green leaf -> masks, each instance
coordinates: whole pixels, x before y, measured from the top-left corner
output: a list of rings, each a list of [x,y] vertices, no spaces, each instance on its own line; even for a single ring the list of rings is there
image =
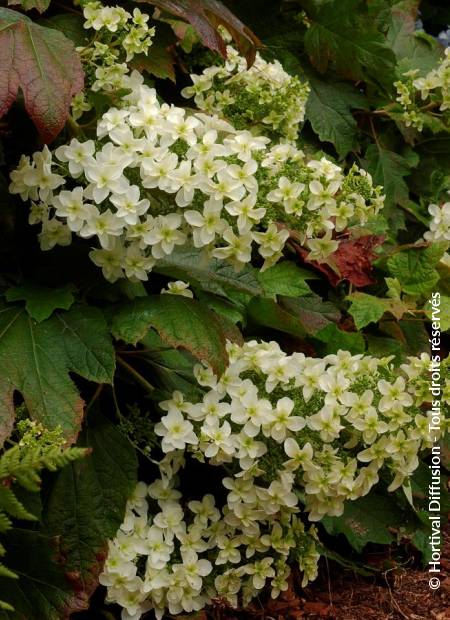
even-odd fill
[[[315,334],[333,321],[337,321],[340,315],[334,305],[328,302],[322,302],[316,295],[306,297],[294,298],[281,296],[278,303],[269,299],[253,298],[248,306],[248,316],[254,323],[294,335],[300,338]]]
[[[26,109],[36,126],[44,141],[49,142],[53,140],[63,127],[68,116],[71,100],[83,87],[83,73],[80,60],[72,42],[56,30],[40,26],[18,12],[0,7],[0,57],[5,60],[0,66],[0,117],[6,113],[16,99],[20,88],[23,94]]]
[[[397,72],[399,76],[413,69],[419,69],[421,74],[425,74],[434,69],[439,62],[441,57],[440,47],[437,41],[432,37],[415,31],[415,18],[407,19],[402,15],[397,12],[392,14],[387,35],[387,42],[394,53],[398,61],[398,65]]]
[[[199,292],[198,297],[200,302],[204,304],[216,313],[221,315],[235,324],[245,322],[245,317],[243,311],[235,304],[218,296],[209,293]]]
[[[85,29],[83,25],[85,21],[81,14],[66,13],[62,13],[49,17],[43,18],[38,22],[44,26],[55,29],[61,32],[77,46],[84,47],[89,43],[89,39],[88,30]]]
[[[385,196],[385,209],[390,210],[397,205],[407,205],[409,201],[409,190],[404,178],[411,174],[411,165],[409,160],[396,153],[385,148],[379,144],[371,144],[367,149],[365,155],[368,170],[371,174],[376,185],[382,185]]]
[[[367,337],[367,342],[368,346],[367,351],[368,354],[379,358],[393,355],[396,362],[400,363],[404,354],[402,343],[395,339],[391,338],[375,336],[368,334]]]
[[[180,249],[176,248],[172,254],[159,261],[153,270],[170,277],[188,281],[191,285],[198,286],[205,291],[227,297],[234,296],[237,292],[244,300],[248,300],[252,297],[263,294],[263,290],[258,280],[258,270],[249,265],[244,267],[241,271],[237,272],[229,265],[217,259],[208,259],[200,250],[185,245]]]
[[[130,444],[111,423],[95,412],[89,426],[80,436],[78,445],[92,449],[92,454],[67,466],[54,477],[54,481],[46,496],[40,531],[14,530],[6,537],[6,564],[20,575],[18,583],[0,579],[1,594],[15,609],[14,614],[0,613],[0,618],[11,620],[66,620],[75,612],[88,608],[90,596],[98,584],[98,577],[106,556],[108,539],[114,536],[123,519],[126,502],[135,487],[137,466],[135,453]]]
[[[365,293],[358,292],[347,296],[347,300],[351,302],[351,306],[349,312],[353,318],[357,328],[361,329],[369,324],[378,322],[386,312],[393,314],[398,320],[407,312],[412,308],[404,302],[396,299],[385,299],[376,297]]]
[[[368,495],[346,503],[343,515],[339,517],[325,517],[321,522],[329,534],[333,535],[344,534],[348,541],[357,552],[361,552],[368,543],[387,544],[393,542],[393,536],[388,529],[404,523],[404,513],[397,505],[395,499],[390,496],[381,495],[372,492]]]
[[[353,80],[370,80],[386,85],[388,89],[392,85],[394,74],[395,56],[386,43],[384,36],[376,30],[374,23],[368,19],[367,11],[364,0],[327,0],[315,5],[307,12],[310,25],[305,36],[305,48],[312,63],[320,73],[324,73],[330,68],[334,68],[341,77]]]
[[[144,337],[150,328],[155,329],[164,342],[175,348],[181,348],[188,351],[199,360],[208,362],[217,373],[222,373],[227,363],[227,355],[225,347],[226,334],[217,315],[194,300],[179,296],[171,295],[164,295],[137,299],[133,302],[119,305],[113,312],[111,326],[114,337],[134,345]]]
[[[0,398],[0,440],[4,438],[3,428],[9,428],[14,418],[13,395],[15,389],[22,394],[30,415],[48,428],[61,427],[68,440],[73,440],[77,435],[82,421],[84,404],[75,385],[69,376],[69,372],[73,372],[89,380],[101,383],[112,383],[115,366],[115,355],[105,320],[100,310],[87,306],[76,306],[68,312],[58,312],[45,322],[37,323],[27,315],[25,309],[14,305],[5,305],[0,310],[0,384],[2,394]]]
[[[433,289],[439,280],[440,276],[435,267],[445,253],[448,244],[439,243],[435,243],[428,247],[424,247],[412,248],[398,252],[389,258],[387,262],[388,267],[391,274],[398,279],[404,292],[411,295],[422,295],[426,294]]]
[[[159,22],[152,43],[151,49],[148,54],[139,54],[135,56],[130,63],[131,67],[141,72],[145,71],[151,75],[161,79],[169,79],[175,83],[175,57],[171,47],[177,43],[177,39],[173,31],[168,25],[163,22]]]
[[[21,9],[25,11],[29,11],[34,9],[41,13],[45,12],[48,8],[51,0],[8,0],[8,5],[15,5],[19,6],[20,4]]]
[[[37,321],[40,322],[50,317],[56,309],[63,309],[68,310],[74,302],[73,285],[67,285],[64,287],[57,289],[42,287],[32,284],[23,284],[25,285],[9,288],[5,294],[6,300],[9,302],[24,300],[26,309],[29,315]]]
[[[259,325],[270,328],[293,335],[299,338],[304,338],[307,334],[298,317],[294,316],[285,310],[273,300],[254,297],[247,307],[249,320]]]
[[[310,279],[318,279],[315,274],[299,267],[292,262],[284,261],[275,265],[264,271],[258,273],[258,279],[266,294],[271,296],[282,295],[293,297],[308,295],[312,291],[305,280]]]
[[[441,293],[440,298],[439,313],[436,315],[436,309],[435,312],[435,316],[439,316],[440,326],[440,330],[443,332],[450,330],[450,296]],[[432,313],[433,307],[429,300],[424,307],[424,311],[425,310],[430,321],[433,317]]]
[[[339,329],[335,323],[331,323],[316,333],[315,337],[326,344],[325,351],[325,355],[337,353],[338,350],[346,350],[354,355],[364,353],[365,349],[365,341],[363,335],[357,332],[349,332]]]
[[[341,158],[345,157],[348,153],[356,148],[358,144],[358,135],[357,124],[350,109],[367,109],[367,103],[365,98],[358,90],[348,83],[325,82],[312,76],[308,76],[311,91],[306,106],[306,118],[311,124],[314,131],[319,137],[321,141],[332,143]]]

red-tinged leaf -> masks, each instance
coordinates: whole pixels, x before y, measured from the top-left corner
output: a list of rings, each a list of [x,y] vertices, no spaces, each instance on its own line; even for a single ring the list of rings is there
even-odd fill
[[[346,279],[356,287],[363,287],[374,283],[375,281],[372,276],[372,263],[376,259],[376,255],[372,250],[384,242],[384,237],[376,235],[368,235],[355,239],[350,239],[341,241],[338,249],[331,257],[340,272],[342,279]]]
[[[60,31],[40,26],[18,12],[0,7],[0,57],[2,61],[0,68],[0,117],[4,115],[16,99],[20,88],[24,96],[25,108],[35,124],[44,142],[51,142],[64,127],[69,111],[71,100],[83,87],[83,73],[80,60],[73,44]]]
[[[254,33],[247,27],[225,6],[217,0],[138,0],[142,2],[153,4],[160,9],[187,21],[195,28],[205,45],[226,58],[226,44],[217,29],[219,25],[224,26],[233,38],[241,54],[245,56],[249,65],[253,63],[256,53],[256,48],[262,44]]]
[[[321,263],[308,260],[309,251],[302,247],[296,245],[295,249],[304,262],[312,266],[326,277],[331,285],[335,288],[343,279],[347,280],[357,288],[367,286],[375,282],[372,276],[372,264],[377,255],[373,252],[374,248],[382,244],[384,240],[384,236],[371,235],[367,235],[354,239],[347,239],[341,240],[339,247],[325,262]]]
[[[8,0],[8,5],[20,5],[20,8],[25,11],[29,11],[34,9],[41,13],[45,12],[48,8],[51,0]]]

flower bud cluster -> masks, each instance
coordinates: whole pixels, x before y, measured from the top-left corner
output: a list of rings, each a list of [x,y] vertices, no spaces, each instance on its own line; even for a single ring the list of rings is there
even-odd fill
[[[309,358],[298,352],[287,356],[275,342],[249,342],[242,346],[228,344],[230,362],[224,373],[217,377],[208,366],[196,366],[194,373],[205,394],[195,402],[188,402],[180,392],[174,392],[170,400],[159,403],[165,413],[154,429],[166,456],[159,464],[161,478],[148,487],[141,484],[129,505],[124,523],[111,545],[101,582],[108,587],[108,599],[125,606],[124,619],[139,618],[142,612],[154,608],[159,619],[167,608],[171,614],[198,610],[212,598],[223,597],[233,605],[241,601],[246,604],[268,583],[274,598],[286,588],[290,565],[297,563],[304,574],[304,584],[317,576],[316,530],[302,523],[343,514],[344,502],[364,496],[382,479],[389,484],[389,492],[407,484],[418,465],[420,451],[432,445],[430,434],[429,355],[410,359],[398,369],[392,365],[392,358],[376,358],[342,351],[324,358]],[[194,459],[221,472],[227,502],[219,509],[213,495],[205,495],[201,500],[183,496],[178,483],[179,473]],[[450,401],[447,361],[443,365],[442,432]],[[149,507],[148,494],[154,503]]]
[[[374,187],[370,175],[355,166],[345,175],[342,169],[325,158],[309,161],[302,151],[290,144],[271,145],[267,137],[239,130],[215,116],[201,113],[190,114],[183,108],[159,102],[155,90],[144,85],[142,77],[134,71],[124,82],[131,93],[122,98],[121,106],[107,111],[98,122],[96,140],[79,141],[75,139],[51,153],[47,147],[30,158],[22,157],[18,167],[11,175],[10,191],[33,201],[29,223],[41,223],[40,243],[43,250],[70,243],[72,233],[92,240],[91,258],[110,282],[122,278],[145,280],[156,262],[171,254],[176,246],[190,243],[217,258],[229,261],[239,268],[250,261],[254,243],[267,268],[278,260],[292,231],[300,242],[310,248],[310,259],[322,261],[339,247],[335,235],[349,226],[363,224],[377,213],[384,203],[380,187]]]
[[[86,47],[78,48],[84,66],[86,87],[94,91],[113,92],[124,88],[129,70],[127,63],[137,54],[146,54],[152,44],[152,39],[156,30],[146,24],[150,17],[135,7],[132,14],[119,6],[106,6],[96,0],[83,3],[83,14],[85,19],[84,28],[95,32],[93,39]],[[72,114],[75,120],[92,107],[86,92],[77,95],[72,103]]]
[[[238,129],[248,129],[255,128],[277,141],[282,140],[294,141],[298,138],[299,126],[304,120],[306,103],[310,90],[309,85],[298,78],[290,75],[285,71],[279,61],[267,62],[257,52],[254,64],[248,70],[246,61],[230,44],[227,48],[227,60],[221,65],[208,67],[199,75],[191,74],[192,85],[183,89],[182,95],[188,98],[193,97],[198,108],[208,113],[214,113],[225,118]]]
[[[437,130],[442,129],[442,124],[449,127],[450,119],[450,48],[446,48],[442,63],[423,77],[418,77],[418,70],[413,70],[405,73],[401,80],[393,83],[397,90],[397,96],[396,101],[403,107],[402,119],[407,127],[412,127],[421,132],[426,125],[433,130],[435,126]],[[443,113],[436,116],[436,112]]]

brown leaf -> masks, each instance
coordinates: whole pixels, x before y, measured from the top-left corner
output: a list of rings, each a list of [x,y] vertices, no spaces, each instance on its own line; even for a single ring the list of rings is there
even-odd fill
[[[377,235],[367,235],[354,239],[350,239],[341,241],[339,247],[330,258],[334,261],[341,275],[341,279],[346,279],[356,287],[363,287],[374,283],[375,281],[372,276],[372,263],[376,257],[373,249],[384,242],[384,237]]]
[[[304,262],[312,266],[326,277],[331,285],[335,288],[343,279],[347,280],[357,288],[367,286],[375,282],[372,276],[372,264],[376,257],[373,249],[383,243],[385,237],[376,235],[368,235],[353,239],[344,239],[340,241],[339,247],[323,264],[308,260],[309,251],[304,248],[296,245],[295,249]]]
[[[138,1],[152,4],[164,11],[168,12],[189,22],[199,34],[204,44],[214,51],[226,58],[226,44],[216,28],[220,25],[225,27],[233,38],[240,52],[247,60],[249,67],[254,61],[257,47],[261,46],[261,43],[255,34],[246,26],[225,6],[217,0],[140,0]]]
[[[35,124],[44,142],[51,142],[63,128],[69,113],[70,104],[73,96],[83,88],[83,73],[80,60],[72,42],[57,30],[40,26],[18,12],[0,7],[0,57],[2,61],[0,65],[0,117],[6,113],[16,99],[20,88],[24,96],[25,108]]]

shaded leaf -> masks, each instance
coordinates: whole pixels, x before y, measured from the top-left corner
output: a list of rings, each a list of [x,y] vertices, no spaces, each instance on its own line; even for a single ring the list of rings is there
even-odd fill
[[[364,96],[355,88],[351,85],[343,82],[339,83],[326,82],[312,76],[308,76],[311,91],[306,104],[306,118],[311,124],[314,131],[319,137],[321,141],[332,143],[341,158],[345,157],[350,152],[358,147],[358,137],[357,124],[351,112],[352,109],[366,109],[367,103]]]
[[[254,296],[263,294],[263,290],[258,280],[258,270],[247,264],[241,271],[237,272],[228,264],[217,259],[208,259],[200,250],[184,245],[181,249],[177,248],[170,255],[159,261],[153,271],[175,278],[186,280],[192,285],[197,285],[205,291],[228,297],[237,293],[247,300]]]
[[[307,10],[308,18],[311,24],[305,35],[305,47],[312,63],[320,73],[325,73],[330,67],[335,69],[339,75],[345,78],[355,80],[365,80],[369,78],[390,88],[394,77],[395,56],[386,43],[384,36],[376,30],[373,22],[368,19],[366,6],[363,0],[328,0],[319,4],[307,3],[311,10]]]
[[[260,41],[252,31],[246,26],[225,6],[217,0],[138,0],[142,2],[151,3],[159,8],[187,21],[196,29],[204,44],[212,50],[226,57],[226,44],[217,29],[218,25],[224,26],[233,38],[241,54],[246,57],[248,64],[252,64],[255,58],[256,47],[260,45]]]
[[[227,354],[225,348],[226,339],[229,335],[224,329],[217,315],[196,301],[179,296],[171,295],[164,295],[137,299],[131,303],[122,304],[114,310],[111,323],[112,332],[115,338],[119,339],[131,344],[135,345],[145,336],[149,329],[155,329],[163,341],[172,347],[185,349],[199,360],[208,362],[217,373],[222,373],[227,363]]]
[[[389,528],[402,525],[406,516],[398,506],[394,498],[390,496],[382,496],[375,493],[370,494],[346,503],[343,515],[339,517],[324,517],[321,522],[329,534],[333,535],[344,534],[348,541],[356,551],[361,552],[367,543],[388,544],[394,540]]]
[[[255,323],[262,326],[267,327],[302,338],[308,334],[299,319],[284,309],[272,299],[254,298],[249,304],[247,309],[249,319]]]
[[[77,46],[86,46],[89,41],[88,31],[84,27],[85,20],[82,16],[71,13],[63,13],[40,19],[39,23],[44,26],[55,29],[61,32]]]
[[[271,328],[303,338],[309,335],[314,335],[333,321],[337,321],[340,316],[334,305],[328,302],[322,302],[316,295],[305,297],[295,298],[280,296],[278,303],[269,299],[253,298],[248,306],[249,319],[260,325]]]
[[[60,312],[39,324],[28,316],[24,308],[14,305],[5,305],[0,310],[0,384],[1,388],[0,409],[0,427],[15,416],[12,398],[15,389],[22,394],[31,417],[41,422],[48,428],[61,427],[69,441],[77,437],[83,416],[84,403],[68,373],[73,372],[97,383],[111,383],[115,366],[114,351],[104,318],[99,310],[86,306],[78,306],[67,312]]]
[[[341,315],[338,309],[330,302],[324,302],[316,295],[294,299],[287,297],[280,298],[280,302],[283,308],[294,314],[299,316],[300,320],[306,331],[310,335],[314,335],[319,331],[331,323],[338,321]]]
[[[15,582],[0,579],[1,594],[16,608],[13,613],[0,612],[0,619],[17,620],[66,620],[75,612],[88,608],[90,596],[98,584],[98,577],[106,557],[108,539],[114,536],[123,519],[126,502],[136,484],[137,463],[134,451],[130,444],[112,424],[95,412],[87,429],[81,434],[78,445],[92,449],[90,455],[65,467],[54,477],[43,508],[42,525],[38,531],[14,530],[6,537],[6,561],[21,577]]]
[[[350,332],[339,329],[335,323],[330,323],[315,334],[315,338],[316,338],[325,343],[325,355],[337,353],[339,349],[348,351],[353,355],[364,353],[365,349],[365,341],[363,335],[358,332]]]
[[[159,22],[149,53],[136,55],[130,62],[131,67],[141,72],[145,71],[151,75],[161,79],[169,79],[175,83],[175,56],[172,48],[177,40],[175,35],[171,28],[163,22]]]
[[[385,201],[385,208],[389,210],[398,204],[405,205],[409,202],[409,190],[404,178],[411,174],[411,167],[410,163],[407,159],[396,153],[385,148],[379,144],[371,144],[367,149],[365,155],[367,163],[367,168],[373,177],[374,183],[383,186],[383,192],[386,196]]]
[[[80,60],[72,42],[56,30],[38,25],[22,14],[5,8],[0,8],[0,57],[4,60],[0,66],[0,117],[6,113],[16,99],[20,88],[24,96],[25,108],[35,124],[44,142],[49,142],[57,136],[65,124],[73,96],[83,88],[83,73]]]
[[[74,302],[73,285],[68,285],[59,289],[55,289],[29,284],[10,288],[5,292],[6,301],[11,302],[23,300],[27,311],[30,316],[37,321],[40,322],[50,317],[56,309],[61,309],[68,310]]]

